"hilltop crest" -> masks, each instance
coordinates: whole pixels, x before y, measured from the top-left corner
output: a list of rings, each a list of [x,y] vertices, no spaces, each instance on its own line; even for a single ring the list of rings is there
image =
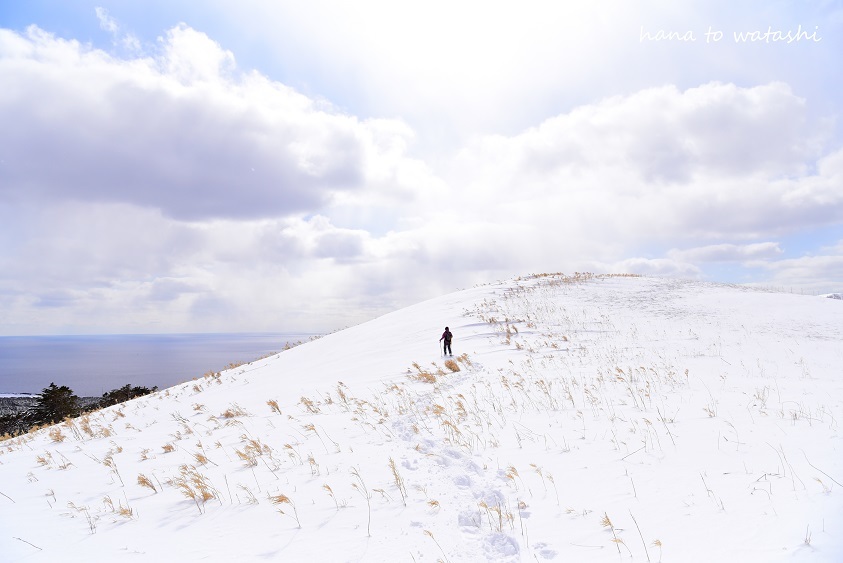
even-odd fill
[[[469,289],[432,299],[274,355],[0,443],[0,515],[7,533],[0,540],[0,550],[11,561],[120,561],[133,559],[190,560],[459,561],[660,561],[745,561],[835,561],[843,551],[841,504],[843,473],[838,413],[843,412],[843,381],[839,378],[843,325],[838,310],[815,298],[692,281],[623,276],[541,274]],[[443,358],[435,344],[446,324],[454,334],[454,358]]]

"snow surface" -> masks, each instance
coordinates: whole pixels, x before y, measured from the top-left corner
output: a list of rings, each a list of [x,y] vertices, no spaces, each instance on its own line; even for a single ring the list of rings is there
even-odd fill
[[[840,301],[704,283],[631,277],[539,276],[469,289],[410,307],[262,360],[0,443],[0,560],[48,562],[133,561],[621,561],[708,562],[843,561],[843,373],[843,305]],[[453,332],[458,373],[446,367],[436,342],[447,323]]]

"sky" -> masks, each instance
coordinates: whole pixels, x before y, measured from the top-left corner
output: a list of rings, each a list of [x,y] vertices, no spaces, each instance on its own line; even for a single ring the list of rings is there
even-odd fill
[[[843,291],[843,64],[843,2],[816,0],[782,2],[670,1],[521,2],[241,1],[0,1],[0,335],[270,331],[330,332],[459,288],[539,271],[633,273],[762,286],[811,295]]]

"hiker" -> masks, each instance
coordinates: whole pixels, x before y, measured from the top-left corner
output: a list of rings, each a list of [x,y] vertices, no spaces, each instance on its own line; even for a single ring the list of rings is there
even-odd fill
[[[445,330],[440,339],[440,343],[444,340],[443,351],[443,356],[447,352],[448,355],[453,355],[451,349],[451,341],[453,336],[448,327],[446,325]]]

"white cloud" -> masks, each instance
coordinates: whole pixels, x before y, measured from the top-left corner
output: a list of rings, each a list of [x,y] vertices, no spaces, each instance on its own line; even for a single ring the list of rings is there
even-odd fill
[[[151,54],[119,57],[31,28],[25,35],[0,30],[0,222],[0,310],[4,310],[4,332],[40,332],[70,327],[82,331],[134,330],[331,330],[458,287],[527,272],[591,270],[705,278],[711,263],[731,262],[768,272],[771,279],[817,284],[839,279],[837,250],[798,260],[780,260],[788,233],[840,223],[843,212],[843,148],[831,148],[829,130],[811,116],[810,102],[781,81],[746,87],[710,81],[686,90],[668,85],[595,100],[555,114],[515,134],[477,135],[452,157],[423,160],[414,152],[424,131],[402,119],[360,118],[258,73],[240,70],[233,54],[204,34],[183,25],[168,31]],[[410,59],[419,76],[436,72],[416,48]],[[425,99],[412,80],[405,85],[408,105]],[[435,94],[456,97],[455,108],[466,107],[457,89]],[[479,85],[494,64],[479,67]],[[466,44],[458,57],[468,57],[474,48]],[[487,103],[501,103],[493,92]]]
[[[701,277],[702,272],[698,267],[692,264],[669,259],[629,258],[604,267],[604,271],[616,273],[626,273],[642,275],[697,279]]]
[[[300,5],[258,1],[239,6],[236,10],[218,2],[210,8],[239,25],[246,25],[264,39],[264,48],[288,70],[307,68],[316,72],[305,72],[315,83],[305,84],[324,94],[351,101],[362,114],[409,116],[414,126],[432,133],[435,127],[477,130],[494,114],[496,122],[516,123],[521,115],[533,113],[529,104],[519,103],[524,99],[542,99],[563,92],[571,74],[581,77],[602,75],[620,46],[637,33],[637,26],[625,26],[635,8],[618,2],[609,9],[589,4],[522,2],[519,6],[473,1],[456,3],[437,0],[420,3],[399,3],[370,0],[351,3],[320,0]],[[573,47],[590,54],[586,57],[568,56]],[[451,144],[448,136],[436,135],[437,140]]]
[[[778,257],[784,252],[780,247],[778,242],[765,242],[740,245],[726,243],[681,250],[675,249],[668,252],[668,256],[673,259],[689,262],[738,262],[750,260],[771,259]]]
[[[753,266],[769,273],[770,277],[758,284],[815,293],[822,293],[843,292],[843,239],[835,245],[819,249],[814,253],[796,258],[792,258],[772,261],[754,261]]]
[[[111,17],[106,9],[99,6],[95,8],[95,13],[100,25],[100,28],[114,35],[118,34],[119,26],[116,20],[112,17]]]
[[[827,255],[825,256],[810,256],[764,264],[758,264],[772,273],[772,277],[760,285],[807,290],[816,293],[842,292],[843,288],[843,255]]]
[[[102,7],[95,7],[95,14],[100,25],[100,28],[110,33],[112,37],[113,46],[117,46],[131,53],[137,53],[141,51],[141,42],[139,38],[132,33],[121,33],[121,28],[116,19],[112,17],[106,9]]]
[[[369,189],[382,194],[385,184],[402,199],[412,198],[419,180],[432,177],[426,166],[405,156],[408,132],[402,124],[381,119],[367,122],[337,112],[259,74],[238,72],[233,55],[201,33],[183,25],[168,31],[156,56],[121,60],[71,41],[63,41],[33,27],[24,36],[0,30],[0,78],[5,86],[0,96],[0,151],[4,158],[0,199],[35,198],[130,203],[160,209],[164,214],[182,219],[271,217],[317,212],[338,196],[359,197]]]
[[[164,68],[159,79],[175,79],[188,88],[205,85],[223,87],[236,68],[234,54],[224,49],[205,34],[188,27],[183,23],[167,32],[165,37],[159,38],[163,52],[157,62]],[[220,92],[208,92],[217,94]]]
[[[843,214],[843,198],[829,188],[837,182],[837,155],[828,156],[815,175],[807,175],[818,152],[821,136],[813,129],[805,126],[804,100],[794,95],[786,85],[777,83],[750,88],[714,83],[683,91],[670,86],[604,100],[553,118],[514,137],[484,137],[461,154],[453,182],[468,185],[461,204],[484,199],[509,203],[505,211],[525,222],[553,224],[567,237],[579,233],[588,237],[614,236],[640,241],[703,237],[756,237],[798,227],[806,222],[834,221]],[[813,197],[800,195],[808,189]]]
[[[420,142],[429,154],[456,151],[471,135],[500,134],[511,135],[548,117],[606,96],[621,95],[669,83],[683,89],[716,80],[746,85],[785,80],[836,108],[833,84],[840,84],[835,62],[841,49],[841,23],[830,3],[776,4],[755,0],[738,3],[721,0],[687,0],[679,4],[617,0],[578,3],[531,0],[517,4],[468,0],[456,4],[440,0],[415,3],[362,0],[351,3],[332,0],[292,3],[252,0],[246,3],[211,2],[208,9],[235,27],[250,29],[259,39],[263,63],[277,68],[297,86],[327,97],[360,115],[400,115],[420,133]],[[821,25],[824,41],[808,46],[737,45],[731,38],[733,31],[791,27]],[[692,43],[640,42],[641,26],[651,30],[693,31],[698,40]],[[707,45],[703,34],[712,26],[725,32],[727,40]]]

